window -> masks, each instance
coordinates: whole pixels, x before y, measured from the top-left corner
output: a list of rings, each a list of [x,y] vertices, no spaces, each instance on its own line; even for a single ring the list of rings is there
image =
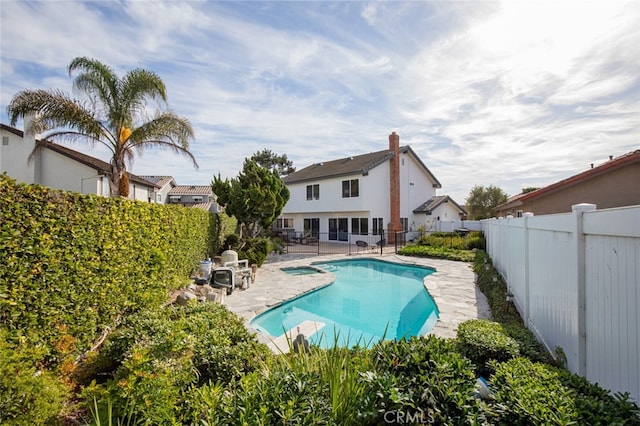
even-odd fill
[[[359,197],[359,181],[357,178],[352,180],[348,180],[342,181],[342,198]]]
[[[352,218],[352,234],[357,235],[368,235],[368,218]]]
[[[319,184],[316,184],[312,185],[307,185],[306,190],[307,196],[307,200],[318,200],[319,198]]]
[[[329,240],[348,241],[348,218],[328,218],[328,230],[329,228],[328,237]]]
[[[276,221],[276,228],[279,229],[293,229],[294,227],[292,218],[278,218]]]
[[[317,238],[319,237],[319,227],[320,219],[318,218],[304,218],[303,221],[303,226],[305,235]]]
[[[402,231],[408,231],[408,218],[400,218],[400,219],[402,226]]]
[[[203,196],[193,196],[192,199],[194,203],[199,203],[203,202]]]
[[[383,218],[373,218],[373,234],[375,235],[379,235],[383,233],[384,231]]]
[[[7,136],[3,136],[2,139],[2,145],[7,146],[9,145],[9,137]]]
[[[181,201],[181,196],[176,196],[174,195],[169,197],[169,202],[172,203],[180,203]]]

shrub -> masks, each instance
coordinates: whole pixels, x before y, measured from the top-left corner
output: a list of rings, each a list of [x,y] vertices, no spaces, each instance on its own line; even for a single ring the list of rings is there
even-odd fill
[[[68,388],[63,384],[49,371],[38,369],[34,361],[43,357],[47,350],[41,346],[37,347],[31,347],[24,343],[12,343],[7,340],[6,332],[0,331],[0,424],[9,424],[19,426],[55,425],[60,423],[60,416],[64,402],[69,393]]]
[[[269,238],[254,238],[246,240],[245,244],[239,254],[239,258],[244,258],[249,260],[249,264],[256,264],[260,266],[266,261],[267,257],[273,246]]]
[[[491,311],[494,320],[502,324],[518,324],[524,327],[521,317],[513,303],[507,300],[507,288],[499,273],[495,269],[492,264],[488,255],[482,251],[476,251],[475,256],[473,269],[477,277],[477,283],[481,291],[487,298]]]
[[[495,366],[496,370],[491,382],[496,404],[497,423],[515,425],[540,425],[577,423],[579,418],[575,403],[575,395],[559,380],[559,370],[551,366],[532,362],[524,358],[515,358],[507,362]]]
[[[102,386],[97,380],[84,392],[88,405],[92,405],[95,397],[99,413],[105,413],[111,403],[114,416],[122,418],[147,419],[153,424],[170,424],[187,415],[184,411],[190,390],[211,382],[225,384],[239,380],[246,374],[257,370],[271,354],[265,346],[257,342],[248,332],[240,319],[218,304],[194,304],[186,307],[174,306],[145,310],[126,319],[118,330],[110,336],[99,356],[95,358],[95,365],[106,369],[92,368],[97,373],[93,380],[109,378]],[[126,407],[127,412],[122,412],[120,407]]]
[[[486,320],[469,320],[459,324],[457,332],[457,346],[461,354],[473,362],[476,366],[478,374],[487,377],[491,374],[490,361],[506,361],[519,355],[519,347],[518,342],[507,334],[499,323],[493,322]]]
[[[377,423],[385,422],[385,413],[395,412],[418,417],[420,421],[432,424],[467,424],[481,416],[480,408],[474,397],[475,374],[471,363],[457,352],[454,342],[432,336],[420,338],[414,336],[408,340],[394,341],[384,341],[375,345],[371,351],[375,369],[366,375],[369,389],[365,394],[372,398],[367,405],[376,409]]]
[[[452,249],[445,247],[438,247],[418,245],[409,245],[398,250],[398,254],[408,256],[425,257],[440,258],[449,260],[469,262],[473,261],[475,256],[474,251],[461,250],[457,249]]]

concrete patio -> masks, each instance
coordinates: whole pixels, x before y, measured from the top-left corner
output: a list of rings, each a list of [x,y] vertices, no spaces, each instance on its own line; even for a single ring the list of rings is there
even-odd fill
[[[435,268],[436,272],[427,276],[424,281],[425,286],[437,305],[439,312],[438,322],[430,334],[445,338],[455,337],[458,324],[469,319],[490,318],[491,314],[486,298],[475,285],[475,276],[470,264],[461,262],[400,256],[393,253],[384,254],[330,255],[325,256],[292,254],[270,256],[258,271],[255,282],[247,290],[237,290],[227,297],[225,304],[229,310],[244,318],[249,329],[249,321],[255,316],[272,307],[291,299],[332,283],[335,276],[329,272],[295,276],[285,273],[281,268],[306,266],[314,262],[366,257],[388,261],[426,266]],[[266,343],[271,343],[271,338],[258,333],[258,339]]]

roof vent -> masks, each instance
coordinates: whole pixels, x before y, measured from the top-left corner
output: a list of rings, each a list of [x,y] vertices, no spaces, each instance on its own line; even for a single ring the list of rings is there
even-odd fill
[[[593,169],[594,167],[594,163],[590,163],[590,168]]]
[[[613,155],[609,155],[609,160],[612,160],[613,159]]]

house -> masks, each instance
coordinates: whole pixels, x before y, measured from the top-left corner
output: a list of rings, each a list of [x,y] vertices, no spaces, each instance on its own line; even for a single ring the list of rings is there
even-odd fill
[[[187,207],[199,208],[216,213],[220,212],[221,210],[220,206],[216,203],[217,198],[213,192],[211,185],[177,185],[168,192],[168,204],[180,204]]]
[[[350,241],[349,234],[378,236],[382,232],[386,232],[388,242],[394,241],[396,231],[414,230],[424,224],[426,215],[421,212],[415,214],[414,210],[436,195],[436,189],[441,187],[440,183],[410,147],[399,145],[399,136],[394,131],[389,137],[389,148],[377,152],[316,163],[290,174],[283,179],[290,192],[290,197],[275,225],[276,230],[286,233],[297,232],[315,236],[330,241],[343,242]]]
[[[144,175],[140,177],[156,185],[158,188],[155,195],[156,197],[155,202],[161,204],[168,204],[169,200],[169,196],[168,195],[171,190],[178,185],[175,180],[172,176],[152,176]]]
[[[422,222],[425,226],[425,230],[429,231],[435,228],[436,222],[441,221],[456,221],[465,219],[467,214],[466,210],[447,195],[442,195],[440,196],[434,196],[413,210],[413,213],[417,215],[424,215],[427,217]]]
[[[597,205],[598,209],[603,209],[635,205],[640,205],[640,150],[636,150],[615,158],[610,155],[609,160],[595,167],[592,163],[590,168],[583,172],[537,190],[523,194],[519,194],[510,198],[504,203],[494,208],[494,212],[497,217],[505,217],[509,215],[516,217],[522,216],[523,212],[531,212],[537,215],[571,212],[571,206],[580,203],[591,203]]]
[[[53,188],[103,196],[110,196],[108,176],[111,170],[111,164],[61,145],[44,141],[44,149],[39,150],[31,161],[28,160],[36,144],[36,137],[7,125],[0,123],[0,132],[2,140],[0,147],[0,173],[5,173],[17,181],[29,184],[38,184]],[[130,186],[129,199],[151,202],[155,202],[157,186],[153,183],[133,174],[129,173]]]

